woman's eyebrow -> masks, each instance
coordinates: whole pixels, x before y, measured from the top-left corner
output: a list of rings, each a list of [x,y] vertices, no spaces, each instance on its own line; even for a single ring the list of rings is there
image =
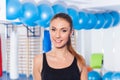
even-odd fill
[[[67,27],[63,27],[58,29],[62,29],[62,30],[65,29],[69,29]],[[53,28],[57,29],[55,26],[51,26],[51,28]]]
[[[65,27],[62,27],[64,28],[60,28],[63,29],[69,29]]]
[[[57,27],[51,26],[51,28],[55,28]]]

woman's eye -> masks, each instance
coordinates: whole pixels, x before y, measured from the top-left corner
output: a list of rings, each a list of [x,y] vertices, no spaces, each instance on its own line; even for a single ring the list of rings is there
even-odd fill
[[[62,30],[63,32],[67,32],[67,30]]]
[[[55,29],[50,29],[53,31],[55,31]]]

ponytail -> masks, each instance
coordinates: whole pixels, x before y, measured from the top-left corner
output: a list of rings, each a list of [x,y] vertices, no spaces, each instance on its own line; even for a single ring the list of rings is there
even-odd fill
[[[84,66],[86,66],[84,58],[76,52],[73,48],[71,43],[71,39],[70,38],[67,44],[68,46],[67,47],[71,54],[76,57],[77,61],[79,62],[79,66],[82,68]]]

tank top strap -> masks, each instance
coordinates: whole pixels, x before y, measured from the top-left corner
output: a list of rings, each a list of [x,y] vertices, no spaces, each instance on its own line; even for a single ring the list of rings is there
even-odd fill
[[[77,58],[75,56],[74,58],[74,62],[76,65],[77,62]]]
[[[77,66],[77,60],[75,56],[72,64],[73,66]]]
[[[46,65],[47,66],[46,54],[47,53],[43,53],[43,69]]]
[[[78,64],[77,62],[77,58],[75,56],[73,64],[77,69],[78,67],[77,63]],[[79,71],[81,72],[81,68]]]

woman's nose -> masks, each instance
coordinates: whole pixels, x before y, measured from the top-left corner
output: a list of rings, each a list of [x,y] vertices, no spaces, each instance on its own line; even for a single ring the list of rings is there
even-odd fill
[[[58,39],[60,36],[60,32],[56,32],[55,35]]]

